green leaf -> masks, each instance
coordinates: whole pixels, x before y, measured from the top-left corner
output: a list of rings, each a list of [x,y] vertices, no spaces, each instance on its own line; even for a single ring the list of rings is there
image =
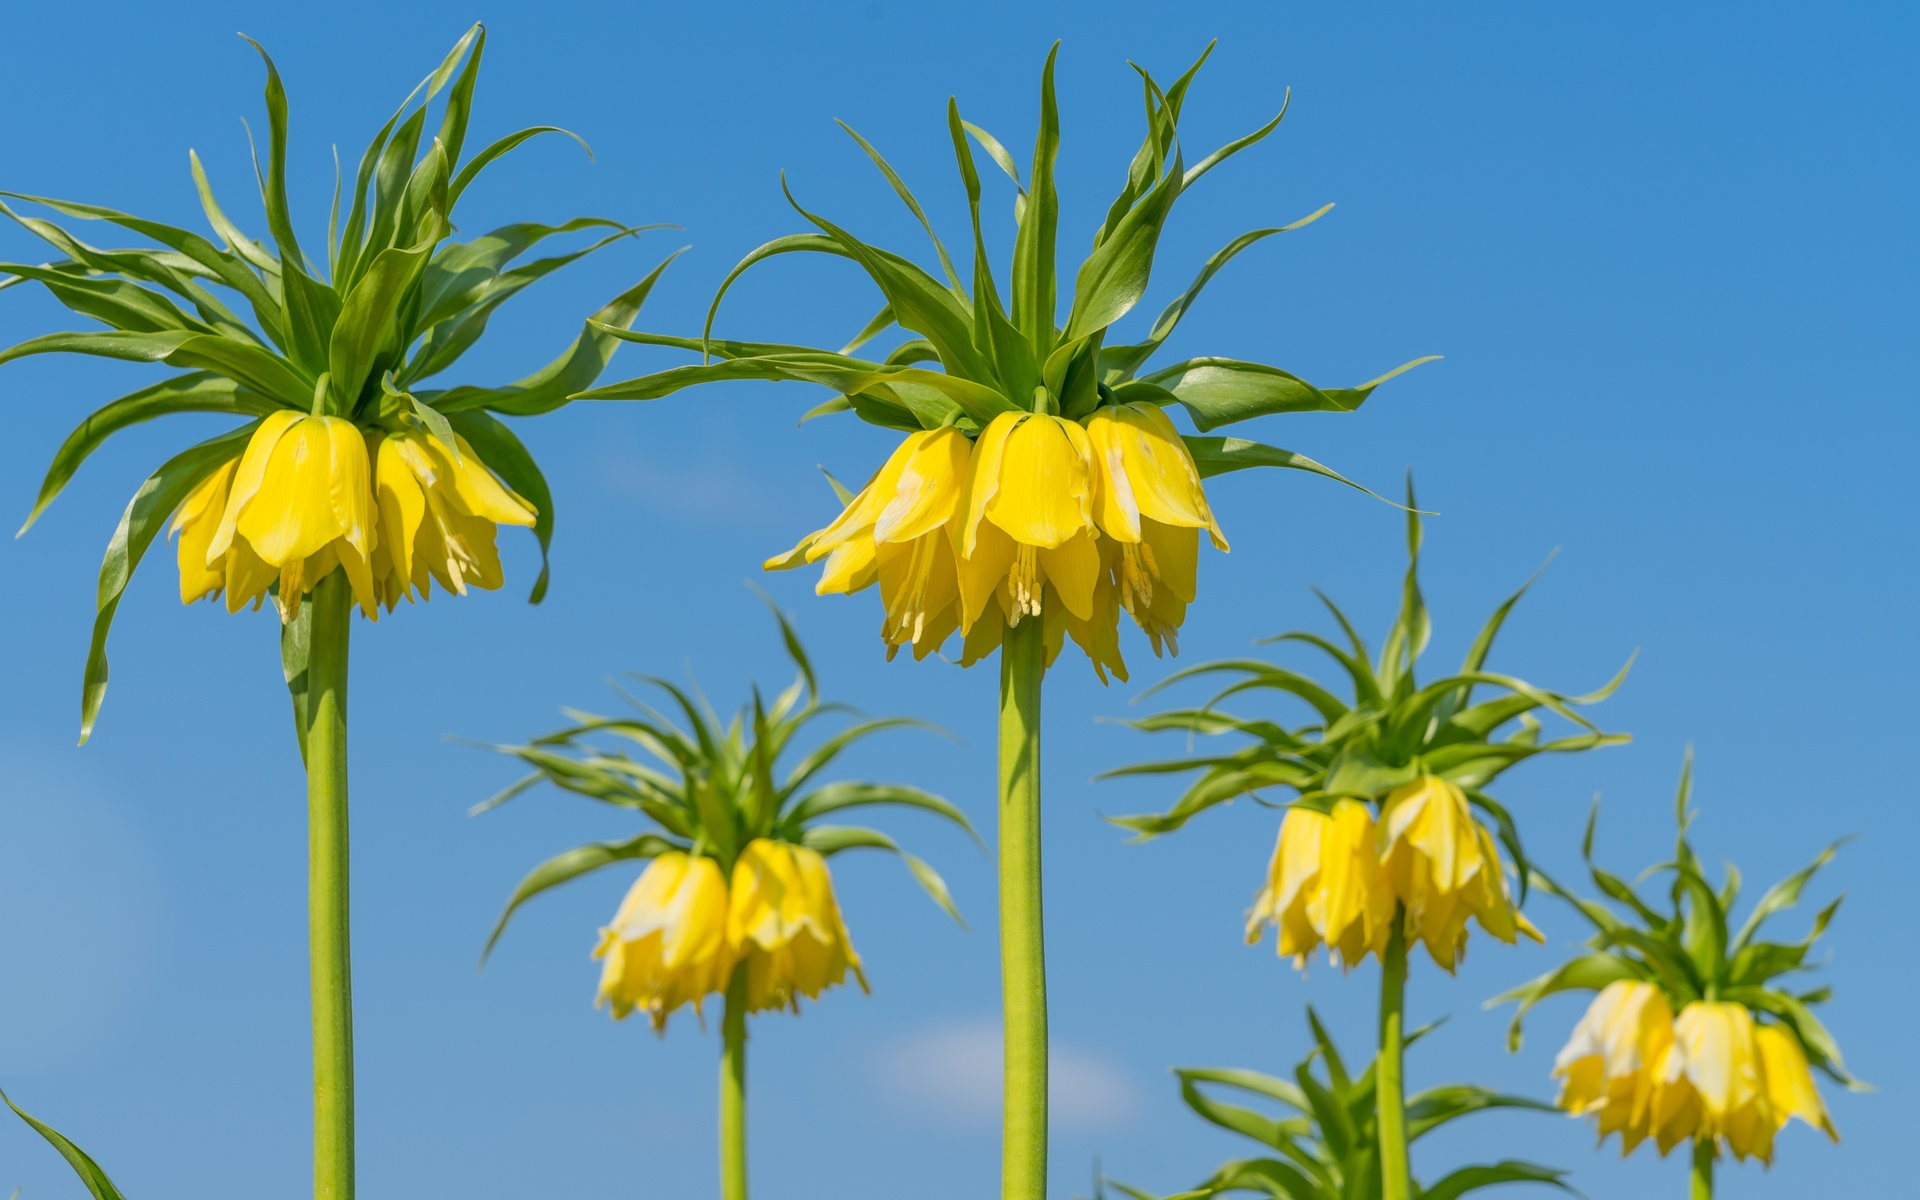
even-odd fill
[[[516,131],[497,140],[486,147],[458,172],[448,189],[448,203],[450,208],[486,167],[530,139],[546,133],[561,133],[579,144],[591,160],[593,156],[590,146],[576,134],[558,126],[535,126]]]
[[[1255,467],[1274,467],[1304,471],[1332,479],[1389,503],[1393,503],[1328,467],[1300,454],[1241,438],[1182,436],[1202,479],[1233,471]]]
[[[64,1136],[20,1109],[4,1092],[0,1092],[0,1101],[4,1101],[10,1109],[37,1132],[65,1158],[94,1200],[124,1200],[123,1195],[94,1160]]]
[[[284,680],[288,688],[292,704],[296,737],[304,765],[307,759],[306,735],[310,725],[309,672],[313,602],[310,593],[300,597],[292,620],[283,621],[280,631],[280,641]]]
[[[551,412],[588,389],[603,371],[619,342],[605,327],[624,328],[631,324],[664,270],[680,252],[676,251],[633,287],[619,295],[590,317],[570,349],[538,372],[502,389],[460,387],[432,396],[422,396],[445,414],[483,407],[505,415],[526,416]]]
[[[204,371],[176,376],[124,396],[101,407],[78,426],[56,451],[33,508],[19,532],[23,535],[64,488],[84,461],[115,432],[156,417],[181,412],[209,412],[262,417],[281,406],[236,384],[230,380]]]
[[[1167,174],[1118,223],[1080,267],[1076,280],[1074,299],[1063,336],[1067,342],[1103,330],[1129,312],[1146,292],[1161,229],[1179,193],[1183,165],[1177,148]]]
[[[944,798],[909,786],[841,781],[828,784],[808,794],[793,805],[784,816],[783,821],[797,827],[825,814],[860,806],[893,805],[920,809],[941,816],[962,828],[984,849],[984,844],[962,811]]]
[[[490,935],[480,957],[482,967],[517,909],[533,897],[587,874],[618,862],[652,858],[686,848],[656,834],[644,834],[623,841],[592,843],[576,847],[543,862],[527,875],[514,890]]]
[[[254,423],[199,444],[171,458],[141,485],[126,510],[104,556],[97,592],[97,610],[84,677],[80,744],[84,744],[90,735],[108,683],[107,638],[118,603],[133,573],[149,546],[187,495],[215,468],[239,455],[259,422]]]
[[[827,857],[849,849],[870,848],[885,850],[899,857],[923,889],[943,911],[964,928],[966,924],[954,903],[944,879],[927,863],[901,848],[893,839],[878,831],[857,827],[815,825],[806,829],[799,838],[800,843]]]
[[[1142,378],[1171,392],[1188,411],[1202,433],[1227,424],[1276,413],[1309,412],[1351,412],[1357,410],[1379,385],[1401,373],[1438,357],[1430,355],[1405,364],[1357,388],[1322,390],[1283,370],[1260,364],[1222,358],[1195,358],[1174,364]]]
[[[403,301],[418,284],[433,249],[430,242],[406,248],[389,248],[379,251],[341,304],[338,322],[332,327],[328,361],[333,392],[341,404],[341,414],[353,414],[365,387],[384,358],[388,370],[404,347],[397,317]]]
[[[1012,323],[1032,348],[1034,361],[1044,361],[1054,347],[1056,308],[1056,248],[1058,205],[1055,170],[1061,132],[1053,77],[1059,42],[1050,49],[1042,72],[1040,121],[1035,143],[1030,189],[1024,193],[1015,241],[1012,277]],[[1005,154],[991,138],[968,126],[998,162]]]
[[[122,279],[98,278],[53,268],[0,262],[0,271],[42,283],[66,308],[120,330],[138,332],[187,331],[198,333],[210,332],[209,326],[183,313],[168,298]]]
[[[63,332],[39,336],[0,351],[0,364],[41,353],[76,353],[126,361],[145,362],[163,361],[189,339],[198,335],[188,331],[150,332]]]
[[[1466,1193],[1499,1184],[1532,1182],[1550,1185],[1575,1195],[1580,1194],[1565,1181],[1566,1171],[1544,1167],[1518,1160],[1504,1160],[1494,1164],[1465,1167],[1450,1173],[1430,1187],[1417,1192],[1417,1200],[1455,1200]]]
[[[1408,1099],[1406,1116],[1409,1141],[1415,1140],[1458,1118],[1489,1109],[1521,1109],[1556,1114],[1560,1112],[1554,1105],[1529,1098],[1499,1093],[1483,1087],[1456,1084],[1430,1089]]]
[[[1270,236],[1304,227],[1328,212],[1334,205],[1328,204],[1309,216],[1285,226],[1254,230],[1240,236],[1209,258],[1198,275],[1185,292],[1166,307],[1155,321],[1146,339],[1135,345],[1103,346],[1100,356],[1102,380],[1111,386],[1127,381],[1170,336],[1209,282],[1224,266],[1245,249]]]
[[[1820,853],[1810,865],[1772,886],[1757,903],[1733,941],[1733,949],[1737,952],[1750,944],[1764,922],[1774,914],[1797,905],[1806,885],[1817,872],[1829,862],[1846,839],[1831,844]]]

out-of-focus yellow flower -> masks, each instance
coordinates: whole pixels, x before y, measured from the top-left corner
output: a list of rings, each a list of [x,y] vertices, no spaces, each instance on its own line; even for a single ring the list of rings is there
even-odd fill
[[[1387,947],[1396,902],[1376,853],[1375,821],[1365,803],[1340,799],[1326,815],[1295,804],[1285,814],[1265,884],[1248,916],[1247,941],[1256,943],[1269,923],[1278,929],[1277,952],[1303,968],[1309,954],[1324,942],[1331,960],[1349,969],[1370,953],[1378,955]]]
[[[623,1019],[636,1007],[648,1013],[655,1031],[663,1031],[670,1013],[690,1002],[699,1013],[705,995],[726,991],[736,957],[728,939],[728,890],[717,863],[711,858],[672,851],[655,858],[628,892],[611,925],[603,929],[593,957],[604,961],[596,1005],[610,1004],[614,1019]]]
[[[1796,1117],[1827,1134],[1830,1139],[1837,1142],[1838,1135],[1815,1084],[1803,1049],[1798,1039],[1781,1025],[1768,1024],[1757,1027],[1755,1037],[1766,1082],[1767,1093],[1779,1128]]]
[[[1673,1043],[1659,1072],[1652,1133],[1663,1154],[1683,1139],[1724,1139],[1737,1158],[1755,1157],[1770,1163],[1774,1135],[1779,1126],[1774,1118],[1752,1016],[1744,1005],[1721,1001],[1701,1001],[1684,1006],[1673,1024]]]
[[[1649,1135],[1657,1080],[1655,1068],[1664,1064],[1674,1036],[1671,1006],[1657,986],[1641,981],[1620,979],[1600,990],[1555,1061],[1554,1074],[1564,1080],[1557,1104],[1577,1116],[1596,1116],[1601,1139],[1619,1132],[1624,1156]]]
[[[1686,1140],[1723,1141],[1736,1157],[1771,1161],[1774,1137],[1790,1118],[1798,1117],[1837,1140],[1837,1135],[1812,1079],[1803,1050],[1794,1035],[1781,1025],[1758,1025],[1745,1005],[1723,1001],[1699,1001],[1685,1005],[1676,1019],[1666,997],[1654,983],[1619,980],[1600,991],[1556,1060],[1555,1073],[1565,1081],[1557,1104],[1578,1116],[1596,1115],[1601,1138],[1620,1133],[1623,1156],[1651,1136],[1662,1156]]]
[[[747,975],[748,1011],[797,1007],[800,995],[815,1000],[824,989],[843,983],[849,969],[865,991],[868,985],[834,896],[830,873],[823,856],[808,847],[758,838],[743,848],[734,866],[726,928],[729,945]]]
[[[1092,514],[1100,531],[1113,542],[1109,571],[1119,602],[1147,634],[1158,657],[1164,647],[1177,652],[1177,632],[1196,593],[1198,530],[1205,528],[1217,550],[1230,549],[1208,503],[1190,451],[1161,407],[1150,403],[1134,402],[1098,408],[1086,421],[1094,485]]]
[[[1542,942],[1543,936],[1513,905],[1501,860],[1491,834],[1474,818],[1466,796],[1457,786],[1437,776],[1424,775],[1393,790],[1384,801],[1379,824],[1380,857],[1389,883],[1406,910],[1408,938],[1421,940],[1436,963],[1451,973],[1464,956],[1469,917],[1498,939],[1512,945],[1520,933]]]
[[[953,523],[964,501],[972,443],[956,428],[946,427],[907,436],[867,486],[850,501],[833,524],[805,536],[793,550],[764,563],[765,570],[785,569],[827,559],[816,594],[852,593],[879,582],[886,615],[882,631],[890,659],[901,645],[911,645],[917,660],[935,651],[962,623]]]
[[[390,610],[401,597],[428,599],[432,580],[454,594],[465,595],[469,585],[490,591],[502,586],[503,576],[495,541],[498,524],[533,527],[536,517],[530,505],[501,485],[462,437],[452,449],[429,431],[367,434],[368,451],[375,465],[374,480],[379,516],[379,536],[373,563],[382,598]]]

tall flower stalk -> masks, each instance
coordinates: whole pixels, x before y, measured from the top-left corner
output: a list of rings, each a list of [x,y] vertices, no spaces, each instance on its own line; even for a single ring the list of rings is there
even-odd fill
[[[1278,953],[1301,968],[1320,946],[1345,971],[1371,955],[1381,966],[1376,1104],[1381,1192],[1386,1200],[1409,1200],[1414,1194],[1408,1151],[1413,1135],[1402,1064],[1410,948],[1420,943],[1437,966],[1451,974],[1465,955],[1470,922],[1504,943],[1541,936],[1521,913],[1527,862],[1515,823],[1487,789],[1508,768],[1542,753],[1583,751],[1627,740],[1600,730],[1576,710],[1610,695],[1627,671],[1590,696],[1570,697],[1485,668],[1493,643],[1525,586],[1503,603],[1480,630],[1459,672],[1423,684],[1415,667],[1429,640],[1432,623],[1417,580],[1423,526],[1408,485],[1408,561],[1399,610],[1376,660],[1337,605],[1326,601],[1346,644],[1308,632],[1286,633],[1271,641],[1303,644],[1328,656],[1340,667],[1349,696],[1289,667],[1254,659],[1203,664],[1178,673],[1153,690],[1193,678],[1224,679],[1225,687],[1201,707],[1175,710],[1132,722],[1140,730],[1248,738],[1242,748],[1119,769],[1108,777],[1202,772],[1165,813],[1115,818],[1145,839],[1177,830],[1196,814],[1239,797],[1290,792],[1268,872],[1246,921],[1249,944],[1274,928]],[[1221,706],[1230,698],[1274,692],[1308,711],[1305,724],[1236,716]],[[1577,727],[1564,737],[1543,741],[1537,712],[1556,713]],[[1501,846],[1522,872],[1518,896],[1509,886]]]
[[[878,829],[822,823],[822,818],[856,809],[892,806],[932,813],[975,835],[961,810],[937,795],[910,786],[850,781],[820,782],[819,776],[844,750],[873,733],[920,724],[900,717],[855,721],[802,754],[796,738],[817,719],[848,710],[819,700],[813,667],[786,618],[774,613],[799,677],[769,705],[755,692],[752,702],[725,722],[696,696],[666,681],[647,678],[686,724],[636,700],[633,716],[602,717],[571,713],[576,723],[523,745],[495,747],[534,769],[474,811],[485,811],[542,782],[640,816],[651,828],[628,839],[578,846],[538,865],[513,892],[483,952],[483,963],[519,907],[539,894],[616,863],[647,862],[593,951],[603,964],[598,999],[619,1020],[640,1009],[662,1035],[672,1012],[721,996],[720,1175],[722,1200],[747,1200],[747,1018],[754,1012],[799,1007],[852,975],[864,990],[868,983],[835,896],[828,860],[847,849],[880,849],[898,855],[924,889],[956,922],[960,919],[939,873]],[[626,743],[645,754],[636,759],[606,739]]]
[[[817,593],[853,593],[877,584],[885,614],[880,632],[889,658],[904,646],[923,659],[957,636],[963,667],[1000,651],[1000,902],[1006,1044],[1003,1197],[1041,1200],[1046,1182],[1046,1018],[1039,803],[1041,677],[1071,637],[1102,679],[1128,677],[1118,638],[1123,608],[1159,653],[1172,650],[1196,592],[1200,532],[1220,551],[1229,546],[1205,494],[1204,479],[1244,467],[1285,467],[1348,481],[1305,456],[1242,438],[1203,435],[1231,423],[1278,412],[1352,412],[1400,368],[1359,387],[1322,390],[1276,367],[1212,356],[1147,367],[1217,272],[1255,243],[1315,221],[1327,208],[1287,225],[1246,232],[1218,251],[1137,342],[1119,342],[1111,330],[1145,295],[1159,238],[1177,198],[1218,165],[1273,132],[1280,116],[1189,166],[1177,129],[1186,93],[1206,55],[1167,87],[1140,71],[1147,130],[1059,312],[1057,157],[1060,132],[1051,53],[1042,74],[1039,132],[1025,179],[1005,145],[948,105],[947,129],[971,218],[972,267],[964,278],[906,183],[871,143],[847,130],[930,237],[938,276],[789,200],[814,231],[778,238],[747,255],[720,284],[701,337],[615,332],[623,339],[702,354],[701,361],[582,393],[588,399],[652,400],[696,384],[746,379],[813,383],[835,393],[807,417],[844,412],[906,436],[834,520],[766,564],[770,570],[822,564]],[[875,283],[885,303],[841,351],[713,338],[714,316],[728,288],[755,264],[793,252],[851,259]],[[1014,184],[1013,264],[1005,294],[987,260],[977,146]],[[860,348],[897,325],[906,337],[874,358],[855,357]],[[1182,434],[1167,414],[1184,408],[1198,433]]]
[[[1739,926],[1731,924],[1742,881],[1730,863],[1721,886],[1710,883],[1690,841],[1691,754],[1677,789],[1675,855],[1640,876],[1669,875],[1663,912],[1637,886],[1593,863],[1597,803],[1590,817],[1581,852],[1600,898],[1582,897],[1535,868],[1538,886],[1568,903],[1595,930],[1583,955],[1489,1003],[1516,1003],[1508,1044],[1517,1050],[1526,1013],[1543,999],[1572,990],[1596,993],[1555,1062],[1554,1075],[1562,1081],[1558,1105],[1577,1118],[1593,1117],[1602,1140],[1618,1133],[1623,1157],[1651,1139],[1661,1156],[1689,1141],[1688,1195],[1695,1200],[1710,1200],[1721,1150],[1771,1165],[1776,1135],[1795,1117],[1838,1142],[1838,1135],[1815,1083],[1814,1070],[1849,1089],[1866,1090],[1846,1069],[1837,1042],[1812,1010],[1832,996],[1828,987],[1793,988],[1789,977],[1813,968],[1808,957],[1840,907],[1837,898],[1817,912],[1806,935],[1796,942],[1765,942],[1760,936],[1766,921],[1798,904],[1808,884],[1838,849],[1830,845],[1807,867],[1768,888]]]
[[[280,76],[265,50],[268,160],[259,180],[270,240],[254,241],[221,210],[197,154],[189,162],[214,239],[107,208],[4,191],[3,196],[72,219],[102,222],[158,243],[145,249],[99,250],[54,221],[0,204],[0,211],[53,246],[60,257],[47,264],[0,263],[0,287],[38,282],[69,309],[107,328],[42,335],[0,352],[0,362],[57,351],[164,365],[177,372],[94,411],[58,449],[26,525],[30,527],[92,452],[119,429],[174,413],[220,413],[245,423],[174,455],[139,487],[107,549],[83,688],[80,740],[91,734],[108,682],[106,636],[130,576],[164,528],[176,535],[182,602],[221,598],[230,613],[271,600],[280,619],[283,663],[309,783],[309,916],[314,1057],[315,1197],[352,1200],[354,1167],[347,781],[348,640],[352,610],[372,621],[401,601],[503,584],[495,533],[501,524],[532,528],[544,556],[553,525],[551,494],[533,458],[500,417],[550,412],[599,376],[617,343],[607,330],[631,323],[659,271],[600,309],[565,354],[512,385],[445,387],[433,382],[475,344],[502,303],[548,274],[638,230],[602,217],[507,225],[469,241],[450,241],[455,203],[488,165],[551,126],[518,130],[462,160],[485,39],[475,25],[380,130],[361,158],[343,222],[337,181],[325,242],[324,273],[300,247],[287,191],[288,102]],[[549,237],[589,231],[602,235],[559,256],[518,261]],[[444,92],[436,133],[427,133],[428,107]],[[544,565],[531,597],[538,602],[548,583]]]

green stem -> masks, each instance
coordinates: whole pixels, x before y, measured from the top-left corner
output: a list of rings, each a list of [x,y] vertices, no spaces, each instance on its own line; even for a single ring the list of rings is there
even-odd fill
[[[1693,1150],[1690,1174],[1690,1200],[1711,1200],[1713,1193],[1713,1180],[1715,1157],[1715,1145],[1713,1140],[1696,1138],[1693,1143]]]
[[[1406,1124],[1403,1067],[1404,1029],[1404,999],[1407,964],[1404,911],[1397,906],[1382,966],[1379,1043],[1376,1094],[1383,1200],[1410,1200],[1412,1193]]]
[[[1040,803],[1040,705],[1045,651],[1042,617],[1032,615],[1006,631],[1001,648],[999,854],[1000,912],[1004,1023],[1004,1095],[1002,1200],[1045,1200],[1047,1168],[1048,1047],[1043,932]]]
[[[746,1064],[747,966],[743,963],[735,968],[727,994],[722,1027],[723,1039],[720,1085],[721,1200],[747,1200],[746,1154]]]
[[[353,1061],[349,945],[349,889],[347,754],[347,692],[351,597],[345,574],[336,568],[312,590],[308,674],[308,720],[305,736],[309,815],[309,907],[310,973],[314,1067],[314,1163],[316,1200],[352,1200],[354,1193]]]

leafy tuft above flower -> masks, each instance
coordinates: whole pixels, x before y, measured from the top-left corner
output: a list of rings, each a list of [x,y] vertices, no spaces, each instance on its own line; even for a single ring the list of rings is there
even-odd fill
[[[1249,246],[1317,220],[1331,205],[1289,225],[1245,233],[1215,254],[1137,343],[1110,342],[1111,330],[1144,298],[1163,228],[1178,197],[1221,162],[1272,133],[1285,113],[1189,167],[1177,133],[1186,94],[1207,54],[1166,88],[1143,71],[1147,132],[1075,278],[1062,319],[1055,258],[1059,205],[1054,172],[1060,133],[1050,53],[1042,75],[1040,131],[1026,181],[1003,144],[948,105],[947,131],[968,200],[973,256],[966,281],[905,182],[871,144],[847,129],[932,241],[940,277],[787,199],[815,231],[778,238],[749,253],[722,281],[698,339],[608,329],[623,340],[699,353],[702,361],[580,393],[580,398],[648,400],[704,383],[749,379],[812,383],[836,393],[806,417],[842,412],[909,435],[836,520],[766,566],[778,570],[826,560],[817,592],[854,592],[879,583],[886,615],[881,634],[890,656],[907,644],[922,659],[959,633],[963,666],[993,653],[1008,628],[1044,615],[1049,664],[1070,635],[1104,680],[1128,678],[1117,631],[1122,610],[1145,632],[1156,654],[1172,650],[1197,588],[1198,529],[1228,549],[1203,487],[1205,478],[1251,466],[1280,466],[1351,482],[1306,457],[1244,439],[1181,435],[1165,412],[1182,406],[1199,432],[1275,412],[1354,412],[1380,383],[1426,359],[1416,360],[1356,388],[1321,390],[1278,368],[1223,358],[1192,358],[1148,371],[1147,366],[1217,272]],[[760,262],[794,252],[851,259],[874,282],[885,304],[854,340],[840,351],[713,338],[719,304],[737,279]],[[976,145],[1009,176],[1015,190],[1013,260],[1004,301],[986,254]],[[876,359],[854,357],[861,347],[897,325],[906,338]],[[881,511],[914,512],[916,520],[881,521]]]

